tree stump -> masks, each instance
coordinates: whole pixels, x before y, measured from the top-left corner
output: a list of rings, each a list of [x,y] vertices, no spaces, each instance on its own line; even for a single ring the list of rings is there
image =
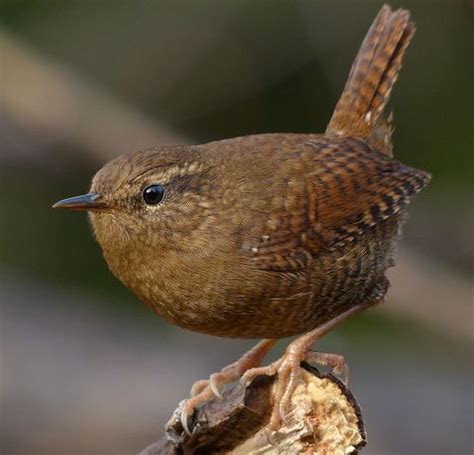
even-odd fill
[[[336,455],[354,454],[366,444],[366,434],[359,406],[349,389],[334,375],[323,373],[306,363],[302,363],[298,375],[296,388],[292,396],[288,422],[283,424],[277,432],[268,430],[268,423],[273,403],[273,390],[274,376],[259,376],[247,386],[238,384],[223,393],[223,399],[214,398],[193,414],[191,425],[191,436],[184,432],[179,419],[182,402],[174,412],[167,426],[166,434],[139,454],[142,455],[172,455],[217,454],[248,455],[307,454]]]

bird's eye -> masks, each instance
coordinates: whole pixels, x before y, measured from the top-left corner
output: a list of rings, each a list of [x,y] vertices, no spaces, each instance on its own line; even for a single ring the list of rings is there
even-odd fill
[[[165,193],[165,189],[162,185],[158,184],[154,184],[147,187],[143,190],[143,197],[146,204],[151,205],[155,205],[159,203],[163,200]]]

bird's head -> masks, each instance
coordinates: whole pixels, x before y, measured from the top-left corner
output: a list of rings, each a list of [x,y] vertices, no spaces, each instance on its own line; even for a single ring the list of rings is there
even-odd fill
[[[190,150],[183,151],[183,147],[169,147],[160,149],[136,152],[119,156],[102,167],[93,178],[89,193],[59,201],[52,207],[88,211],[95,235],[105,253],[117,250],[133,248],[148,245],[153,248],[179,248],[181,240],[190,236],[206,221],[212,207],[212,197],[215,180],[210,177],[210,169],[203,166],[198,160],[198,156]]]

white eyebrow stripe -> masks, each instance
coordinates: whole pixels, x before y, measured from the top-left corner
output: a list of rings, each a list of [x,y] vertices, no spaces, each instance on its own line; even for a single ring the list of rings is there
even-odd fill
[[[160,173],[160,179],[160,183],[165,184],[170,182],[173,178],[187,175],[194,174],[203,170],[203,166],[196,162],[187,163],[187,162],[180,165],[174,165],[167,168],[161,172],[161,174],[159,170],[164,168],[164,166],[158,166],[154,168],[148,170],[137,176],[132,179],[129,183],[135,183],[138,179],[143,178],[150,174],[159,173]]]

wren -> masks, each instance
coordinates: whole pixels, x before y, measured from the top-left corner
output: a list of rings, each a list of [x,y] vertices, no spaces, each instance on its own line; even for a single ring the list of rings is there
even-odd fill
[[[261,342],[238,361],[194,386],[182,414],[183,427],[187,430],[187,418],[194,408],[219,392],[221,385],[241,377],[247,382],[259,374],[277,374],[275,405],[271,419],[272,428],[277,428],[286,411],[293,387],[294,373],[302,360],[309,358],[347,371],[342,357],[334,354],[308,354],[312,343],[346,318],[384,300],[388,286],[385,270],[393,265],[395,244],[410,200],[431,180],[429,174],[404,165],[393,159],[391,135],[393,130],[391,117],[383,113],[402,64],[402,58],[415,30],[407,10],[392,11],[386,4],[377,15],[358,52],[344,89],[324,134],[264,134],[233,138],[200,145],[158,147],[119,156],[106,164],[94,177],[89,194],[59,201],[54,207],[88,211],[94,233],[112,273],[158,314],[177,325],[194,331],[223,337],[264,338]],[[281,359],[266,367],[259,367],[260,362],[278,338],[304,334],[290,344]]]

